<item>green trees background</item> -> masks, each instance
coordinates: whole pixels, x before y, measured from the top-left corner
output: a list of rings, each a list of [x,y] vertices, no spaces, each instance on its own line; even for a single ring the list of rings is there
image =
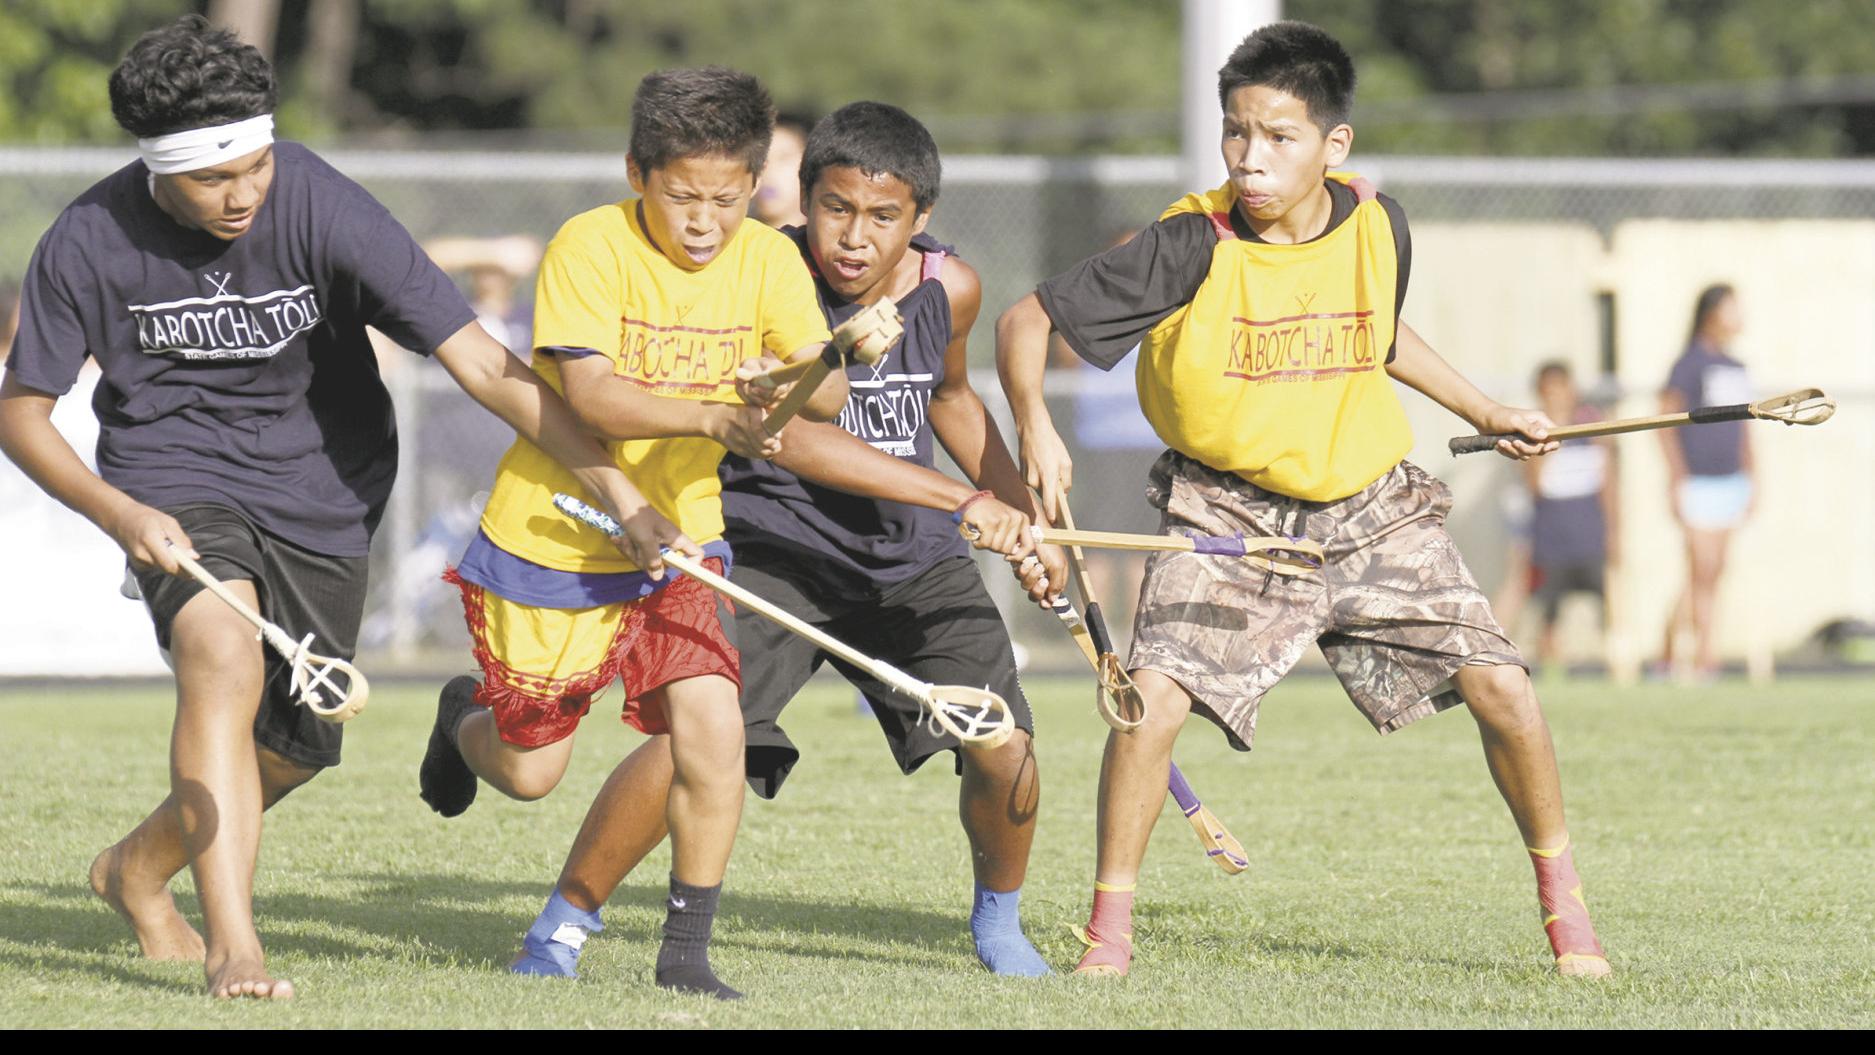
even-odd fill
[[[721,61],[761,74],[783,107],[817,114],[854,98],[878,98],[915,108],[950,151],[1129,152],[1175,150],[1179,8],[1177,0],[936,0],[921,5],[858,0],[208,0],[5,0],[0,3],[0,142],[87,143],[117,140],[105,102],[104,77],[135,35],[185,11],[200,10],[266,41],[286,88],[280,123],[291,136],[396,139],[420,133],[501,134],[503,143],[616,146],[636,79],[658,66]],[[1875,5],[1862,0],[1527,0],[1288,0],[1286,15],[1317,22],[1341,37],[1358,59],[1363,77],[1356,122],[1363,148],[1411,153],[1853,155],[1875,153]]]

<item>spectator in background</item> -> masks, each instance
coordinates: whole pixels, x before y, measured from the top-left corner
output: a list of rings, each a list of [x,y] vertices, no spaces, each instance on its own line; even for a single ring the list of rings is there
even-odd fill
[[[1531,497],[1530,566],[1532,596],[1543,618],[1538,659],[1547,669],[1557,662],[1556,625],[1563,597],[1572,591],[1594,594],[1600,606],[1604,641],[1607,629],[1606,568],[1618,563],[1618,499],[1616,450],[1612,439],[1605,438],[1565,441],[1559,450],[1545,457],[1522,463]],[[1601,420],[1602,414],[1583,401],[1566,362],[1550,361],[1539,367],[1535,381],[1541,411],[1557,424],[1583,424]]]
[[[1532,590],[1533,570],[1531,560],[1531,494],[1519,463],[1503,467],[1518,475],[1498,494],[1502,529],[1507,539],[1503,574],[1498,588],[1491,597],[1491,610],[1509,634],[1515,637]]]
[[[1135,378],[1139,352],[1136,346],[1109,371],[1090,368],[1057,333],[1051,337],[1050,368],[1073,376],[1071,438],[1075,485],[1069,497],[1079,527],[1098,530],[1156,534],[1161,530],[1160,514],[1143,497],[1150,468],[1166,448],[1141,411]],[[1130,624],[1143,571],[1144,555],[1122,551],[1089,548],[1082,551],[1090,577],[1117,634],[1121,623]],[[1131,227],[1113,236],[1103,248],[1110,249],[1130,242],[1140,231]]]
[[[512,431],[492,421],[458,386],[439,384],[426,394],[414,433],[415,464],[423,506],[435,514],[467,502],[491,477],[493,469],[514,439]],[[529,234],[489,238],[453,237],[431,239],[422,248],[441,269],[466,288],[470,304],[483,328],[523,362],[530,360],[532,349],[532,302],[517,295],[523,284],[532,280],[544,252],[543,242]],[[465,546],[480,514],[478,504],[460,537]],[[454,604],[454,591],[439,591]],[[461,552],[458,546],[449,553],[451,560]],[[400,365],[412,357],[402,356]]]
[[[385,647],[397,637],[396,613],[400,608],[415,620],[425,638],[440,633],[453,644],[459,635],[456,594],[441,583],[441,570],[458,559],[477,530],[483,502],[481,492],[503,454],[514,441],[514,433],[489,416],[457,386],[439,379],[398,401],[399,428],[405,442],[404,492],[415,496],[421,526],[411,548],[393,568],[374,567],[372,573],[401,603],[372,605],[359,633],[362,647]],[[483,329],[522,361],[528,361],[532,351],[532,302],[520,295],[524,283],[531,282],[545,249],[541,241],[530,234],[493,237],[440,237],[422,243],[423,251],[467,293],[470,305]],[[381,372],[388,378],[424,367],[374,332],[373,341]]]
[[[777,116],[770,150],[751,202],[751,215],[770,227],[801,226],[806,222],[803,208],[800,170],[807,138],[814,122],[801,114],[784,112]]]
[[[528,235],[512,235],[493,238],[438,238],[425,243],[423,249],[441,269],[453,276],[467,276],[469,301],[484,329],[524,360],[531,357],[532,306],[516,297],[521,283],[533,277],[545,248],[538,238]]]
[[[1670,475],[1672,511],[1687,536],[1688,583],[1675,606],[1664,635],[1662,663],[1670,671],[1678,669],[1676,650],[1680,633],[1690,622],[1696,643],[1691,675],[1702,680],[1715,676],[1719,669],[1714,650],[1715,603],[1732,533],[1751,514],[1755,499],[1754,468],[1749,436],[1743,422],[1724,422],[1659,432]],[[1723,283],[1703,289],[1697,298],[1687,349],[1673,365],[1661,396],[1661,413],[1677,413],[1699,406],[1749,403],[1754,397],[1745,367],[1730,353],[1743,322],[1734,289]]]

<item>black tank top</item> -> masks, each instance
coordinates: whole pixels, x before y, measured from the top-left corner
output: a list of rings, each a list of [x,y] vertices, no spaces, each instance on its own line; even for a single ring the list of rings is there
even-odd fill
[[[808,482],[768,461],[749,461],[730,454],[720,464],[727,538],[736,551],[738,563],[778,560],[802,572],[798,577],[837,597],[865,599],[912,578],[937,560],[968,553],[947,512],[855,496]],[[913,238],[908,251],[923,254],[922,281],[896,303],[904,321],[904,339],[875,366],[855,364],[848,368],[850,399],[835,423],[879,450],[930,469],[934,467],[933,432],[927,419],[932,393],[944,376],[944,356],[953,334],[948,294],[936,276],[952,249],[921,233]],[[843,301],[816,275],[817,292],[830,326],[836,326],[861,308]],[[802,228],[784,229],[813,268]]]

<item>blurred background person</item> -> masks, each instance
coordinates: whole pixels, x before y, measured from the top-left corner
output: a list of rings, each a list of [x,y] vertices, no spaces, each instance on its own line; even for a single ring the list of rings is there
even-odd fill
[[[1561,658],[1557,645],[1557,626],[1563,599],[1572,592],[1594,595],[1598,606],[1598,653],[1606,660],[1608,569],[1618,564],[1618,489],[1616,447],[1611,437],[1567,441],[1553,454],[1521,463],[1530,496],[1529,573],[1532,597],[1543,621],[1537,657],[1546,671],[1561,671]],[[1602,413],[1584,401],[1567,364],[1558,360],[1540,365],[1535,380],[1539,409],[1558,425],[1584,424],[1602,420]]]
[[[1057,333],[1051,337],[1050,370],[1068,373],[1073,378],[1068,428],[1063,430],[1071,448],[1074,486],[1068,497],[1079,528],[1155,535],[1161,530],[1160,513],[1146,502],[1144,492],[1151,465],[1167,449],[1141,411],[1135,378],[1138,361],[1137,346],[1107,372],[1090,366]],[[1144,555],[1115,549],[1085,548],[1081,554],[1114,634],[1125,635],[1130,627],[1145,562]],[[1140,230],[1130,227],[1114,235],[1104,247],[1110,250],[1131,241]]]
[[[798,226],[806,224],[801,198],[800,169],[807,137],[814,121],[799,113],[781,112],[776,119],[770,149],[751,202],[751,215],[771,227]]]
[[[410,387],[396,406],[399,428],[408,455],[400,490],[416,497],[419,525],[411,550],[389,566],[372,569],[379,587],[402,599],[401,608],[420,625],[445,636],[441,643],[454,643],[457,628],[447,615],[457,603],[455,592],[440,583],[441,570],[458,559],[476,530],[493,469],[515,438],[512,430],[493,419],[464,392],[414,356],[402,353],[386,338],[372,330],[374,350],[387,383]],[[436,237],[421,244],[424,252],[464,290],[481,326],[516,357],[528,362],[532,351],[532,281],[545,249],[539,237],[518,234],[493,237]],[[360,631],[361,646],[382,647],[393,641],[398,619],[391,605],[372,605]]]
[[[424,252],[463,289],[483,328],[520,360],[531,361],[533,313],[531,284],[545,249],[541,240],[531,235],[520,234],[497,237],[441,237],[424,242]],[[440,383],[426,391],[413,442],[425,474],[420,491],[425,508],[441,514],[453,507],[459,511],[490,478],[494,467],[514,440],[513,431],[487,419],[489,415],[456,385]],[[474,529],[472,523],[459,533],[464,546]],[[398,357],[399,366],[410,366],[413,357]],[[449,553],[452,559],[460,553],[459,546]],[[479,518],[479,501],[472,513]]]
[[[1671,508],[1686,537],[1688,579],[1664,632],[1661,663],[1665,671],[1690,675],[1695,680],[1712,679],[1720,670],[1714,651],[1714,616],[1717,595],[1732,534],[1752,512],[1756,491],[1749,434],[1744,422],[1720,422],[1658,432],[1669,470]],[[1735,290],[1728,284],[1713,284],[1698,294],[1686,351],[1674,362],[1660,398],[1661,413],[1678,413],[1694,407],[1746,403],[1755,398],[1745,366],[1731,354],[1733,344],[1743,325]],[[1695,639],[1691,670],[1684,670],[1679,637],[1689,626]]]
[[[1491,597],[1491,609],[1502,627],[1515,636],[1533,586],[1532,579],[1534,574],[1531,562],[1531,496],[1522,465],[1512,464],[1501,468],[1517,475],[1514,481],[1498,490],[1498,510],[1506,543],[1503,574],[1498,587]]]
[[[531,356],[532,299],[517,296],[522,284],[533,276],[545,250],[540,239],[530,235],[511,235],[492,238],[446,237],[429,240],[422,247],[435,263],[461,283],[466,279],[468,299],[484,329],[520,358],[527,359]]]

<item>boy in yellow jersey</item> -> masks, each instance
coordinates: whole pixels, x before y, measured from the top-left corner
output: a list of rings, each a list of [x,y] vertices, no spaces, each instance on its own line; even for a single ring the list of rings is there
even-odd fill
[[[623,682],[623,720],[649,735],[669,733],[674,772],[666,815],[674,847],[668,913],[655,976],[659,986],[731,1000],[740,995],[715,978],[707,957],[711,925],[741,809],[743,760],[739,665],[728,608],[694,579],[663,576],[659,545],[700,556],[720,574],[729,574],[716,466],[727,450],[758,459],[778,453],[746,378],[779,360],[818,354],[829,336],[811,278],[792,241],[763,225],[741,223],[769,144],[774,109],[764,88],[746,73],[714,67],[653,73],[641,82],[633,104],[628,177],[638,196],[570,219],[551,242],[541,265],[535,312],[534,364],[591,430],[607,438],[617,462],[655,509],[625,526],[636,558],[627,560],[600,534],[568,520],[550,504],[555,492],[580,493],[577,481],[531,445],[519,441],[504,458],[478,534],[455,571],[483,680],[459,677],[444,689],[420,780],[425,800],[447,817],[472,803],[478,776],[514,799],[547,795],[563,775],[579,719],[615,676]],[[596,905],[573,906],[556,892],[524,939],[515,972],[571,976],[578,946],[600,926]],[[845,373],[836,371],[808,402],[805,416],[828,421],[846,401]],[[574,844],[576,857],[598,833],[587,824]]]
[[[1412,439],[1390,380],[1405,382],[1486,433],[1518,433],[1498,450],[1520,460],[1553,450],[1542,414],[1503,407],[1476,390],[1399,319],[1411,257],[1404,212],[1358,177],[1328,172],[1348,157],[1354,66],[1338,42],[1314,26],[1282,21],[1250,35],[1219,72],[1225,186],[1182,199],[1137,238],[1049,280],[998,320],[998,363],[1016,414],[1025,473],[1051,517],[1072,481],[1070,461],[1041,398],[1050,328],[1091,364],[1108,368],[1141,342],[1137,384],[1144,412],[1170,449],[1152,469],[1146,492],[1169,532],[1301,536],[1322,543],[1328,559],[1319,575],[1271,576],[1240,561],[1194,553],[1158,554],[1148,563],[1128,666],[1150,707],[1149,721],[1135,733],[1110,735],[1101,779],[1096,886],[1079,972],[1123,975],[1130,964],[1132,895],[1151,829],[1163,806],[1171,744],[1193,710],[1220,725],[1235,748],[1249,750],[1261,696],[1317,642],[1355,704],[1382,734],[1462,702],[1478,721],[1488,766],[1532,855],[1548,934],[1561,974],[1608,974],[1571,861],[1553,745],[1519,653],[1503,633],[1443,527],[1450,491],[1404,458]]]

